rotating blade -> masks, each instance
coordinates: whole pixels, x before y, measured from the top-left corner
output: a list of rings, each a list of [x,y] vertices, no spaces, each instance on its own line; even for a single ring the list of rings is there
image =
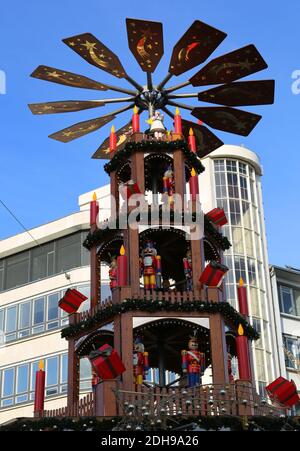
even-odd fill
[[[183,133],[187,141],[188,140],[189,132],[190,128],[192,128],[196,138],[197,148],[197,154],[199,158],[203,158],[224,144],[219,138],[206,127],[202,125],[183,119],[182,121]]]
[[[158,22],[147,21],[127,18],[126,23],[128,39],[128,44],[130,49],[141,68],[145,72],[153,73],[164,53],[163,40],[163,30],[162,23]]]
[[[59,101],[42,103],[30,104],[28,105],[32,113],[36,115],[61,113],[81,111],[82,110],[99,107],[105,106],[105,103],[100,101],[78,101],[72,100],[70,101]]]
[[[81,122],[73,125],[64,129],[53,134],[49,135],[49,138],[57,140],[66,143],[99,129],[106,124],[115,118],[115,115],[106,116],[93,119]]]
[[[86,33],[74,36],[69,38],[63,39],[63,42],[67,45],[84,59],[91,64],[119,78],[122,78],[126,77],[126,73],[118,57],[108,48],[101,42],[90,33]]]
[[[39,65],[31,75],[31,77],[44,80],[55,83],[73,87],[83,88],[103,91],[107,91],[108,87],[104,84],[93,80],[87,77],[79,75],[69,72],[47,66]]]
[[[198,20],[196,20],[181,38],[174,47],[169,68],[169,73],[177,76],[204,62],[222,42],[226,38],[227,34],[208,25]]]
[[[232,133],[244,136],[248,136],[263,116],[236,109],[227,107],[195,107],[191,113],[194,116],[213,128]]]
[[[274,94],[275,84],[274,80],[264,80],[262,81],[252,81],[238,82],[220,86],[200,93],[198,95],[198,99],[205,102],[230,106],[239,106],[273,104],[274,102]]]
[[[130,120],[129,122],[118,130],[116,131],[117,139],[117,149],[125,142],[127,138],[130,134],[132,130],[132,121]],[[92,157],[94,159],[108,159],[110,150],[109,143],[109,138],[108,136],[99,147]]]
[[[254,45],[249,45],[212,60],[189,80],[193,86],[201,86],[213,84],[218,84],[229,83],[262,70],[268,67],[266,63]]]

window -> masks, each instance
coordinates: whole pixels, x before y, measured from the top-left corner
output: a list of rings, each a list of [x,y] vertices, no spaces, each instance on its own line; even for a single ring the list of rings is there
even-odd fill
[[[264,352],[261,350],[255,349],[256,362],[257,378],[258,380],[262,381],[266,381],[265,369],[264,360]]]
[[[15,331],[16,330],[17,320],[17,307],[15,306],[13,307],[11,307],[7,308],[6,319],[6,330],[5,328],[6,333],[10,333]]]
[[[236,227],[232,227],[232,241],[233,249],[234,253],[240,254],[244,254],[244,248],[243,239],[242,228]]]
[[[238,181],[237,174],[227,173],[228,192],[229,199],[230,198],[234,198],[238,199],[239,198]]]
[[[0,260],[0,291],[11,289],[43,278],[52,276],[63,271],[89,264],[89,252],[83,248],[82,243],[86,235],[86,231],[81,231],[31,249],[9,257]]]
[[[58,357],[56,356],[54,357],[48,358],[46,362],[46,387],[52,386],[58,384]]]
[[[216,195],[217,199],[225,198],[227,197],[226,186],[226,182],[225,173],[223,172],[221,173],[216,173],[215,176],[216,191]]]
[[[33,323],[34,325],[39,324],[44,322],[44,317],[45,299],[43,298],[39,298],[34,301],[34,319]]]
[[[230,210],[230,214],[231,224],[234,225],[241,225],[241,217],[240,202],[237,200],[230,200],[229,203]]]
[[[59,309],[58,305],[59,299],[59,294],[57,293],[55,293],[48,296],[48,301],[47,316],[47,320],[49,321],[53,320],[58,319],[59,315]]]
[[[237,172],[237,165],[236,161],[232,160],[226,160],[226,166],[228,173],[229,171],[232,172]]]
[[[243,174],[247,175],[247,167],[245,163],[243,163],[239,162],[239,171],[242,175]]]
[[[293,298],[293,293],[291,288],[290,287],[282,286],[281,284],[280,289],[280,302],[281,312],[293,315],[296,315],[296,310]]]
[[[251,285],[257,286],[257,280],[256,269],[255,260],[250,258],[247,258],[248,269],[248,273],[249,283]]]
[[[287,367],[296,370],[300,368],[299,361],[300,363],[300,342],[299,338],[290,336],[285,336],[284,334],[283,339],[284,343],[285,361]]]
[[[240,180],[241,194],[242,199],[247,200],[248,200],[248,193],[247,182],[247,178],[243,176],[240,176]]]
[[[14,383],[15,369],[13,368],[8,368],[10,369],[5,369],[2,374],[3,374],[2,391],[2,396],[5,397],[12,396],[14,392]]]
[[[239,281],[241,277],[246,283],[247,278],[246,278],[245,259],[242,257],[234,256],[234,264],[236,277],[236,281]]]
[[[260,336],[258,340],[255,341],[255,346],[258,347],[262,347],[262,340],[261,331],[262,333],[261,326],[261,320],[257,318],[253,318],[253,326],[256,330]]]
[[[81,234],[73,234],[75,235],[68,236],[57,241],[57,255],[56,259],[57,265],[57,273],[63,272],[67,270],[72,268],[79,267],[81,263]]]
[[[266,392],[265,388],[266,386],[266,382],[260,381],[258,381],[259,395],[263,398],[267,397],[266,396]]]
[[[225,169],[224,164],[224,160],[214,160],[214,166],[215,172],[217,172],[224,171]]]
[[[17,387],[16,392],[17,394],[21,393],[26,392],[28,391],[29,375],[29,368],[28,364],[24,364],[26,365],[22,365],[17,368]]]
[[[92,373],[91,364],[88,358],[84,358],[80,359],[80,389],[83,390],[88,389],[91,387],[91,383]]]
[[[243,219],[243,223],[244,227],[248,229],[252,229],[251,222],[250,208],[250,204],[248,202],[242,201],[242,207]]]
[[[68,356],[69,355],[65,354],[61,356],[61,383],[67,383],[68,377]]]
[[[29,251],[22,253],[7,258],[6,267],[6,279],[5,288],[8,289],[25,284],[29,282]]]
[[[22,329],[29,327],[30,327],[31,323],[30,318],[31,304],[29,301],[21,304],[20,303],[19,318],[19,328]]]

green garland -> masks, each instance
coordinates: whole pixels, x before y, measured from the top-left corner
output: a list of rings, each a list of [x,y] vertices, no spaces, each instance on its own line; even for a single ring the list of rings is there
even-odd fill
[[[104,169],[108,175],[113,171],[117,170],[128,158],[130,158],[131,154],[137,151],[142,151],[146,152],[153,151],[160,151],[171,152],[178,149],[181,149],[185,156],[188,162],[195,170],[198,174],[203,173],[205,169],[196,154],[190,150],[188,144],[183,140],[178,140],[174,141],[152,141],[130,142],[126,143],[123,149],[119,150],[115,155],[109,162],[104,165]]]
[[[193,416],[185,418],[176,416],[166,420],[166,429],[170,431],[180,427],[184,430],[193,430],[192,426],[200,428],[204,431],[218,431],[224,428],[233,431],[300,431],[300,424],[299,417],[282,417],[262,416],[248,417],[246,425],[243,418],[239,416]],[[62,418],[47,418],[35,419],[29,418],[17,419],[9,424],[0,426],[0,432],[8,431],[13,432],[36,431],[93,431],[98,432],[111,431],[122,422],[124,418],[120,417],[110,417],[106,418],[92,417],[82,417],[74,419],[68,417]],[[157,431],[162,430],[162,425],[150,425],[149,421],[141,419],[139,423],[141,430],[150,431]]]
[[[187,312],[194,312],[214,314],[220,313],[226,322],[231,324],[237,328],[241,323],[244,329],[244,334],[251,340],[256,340],[260,337],[255,329],[227,302],[206,302],[200,301],[178,302],[172,303],[169,301],[150,301],[145,298],[141,299],[125,299],[122,303],[110,305],[97,312],[94,316],[90,316],[85,320],[62,329],[61,336],[67,339],[76,336],[79,332],[88,331],[102,322],[112,319],[117,315],[130,311],[141,311],[149,313],[156,313],[161,311],[174,312],[182,312],[183,316]]]
[[[86,238],[83,243],[83,245],[87,250],[91,250],[91,248],[99,244],[106,239],[107,235],[114,230],[118,230],[122,217],[118,216],[115,222],[109,221],[102,223],[102,227],[93,232],[89,232]],[[204,227],[205,235],[209,235],[209,236],[214,242],[216,246],[224,251],[229,249],[232,246],[228,239],[219,232],[214,226],[211,220],[205,215],[204,218]],[[174,213],[172,210],[170,213],[170,220],[172,221],[174,218]],[[159,214],[159,218],[162,219],[162,210],[160,207]],[[150,221],[150,212],[151,210],[149,206],[149,216],[148,221]],[[192,214],[193,222],[195,219],[195,214]],[[127,221],[122,221],[123,225]],[[182,218],[183,220],[183,213]]]

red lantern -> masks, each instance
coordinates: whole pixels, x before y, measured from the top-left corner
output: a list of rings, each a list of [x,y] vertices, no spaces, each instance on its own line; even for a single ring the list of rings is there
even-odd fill
[[[65,311],[70,314],[75,313],[83,302],[88,298],[84,295],[75,289],[68,289],[62,299],[58,302],[59,307]]]
[[[206,216],[208,218],[217,226],[220,227],[228,223],[228,221],[225,214],[223,209],[219,208],[214,208],[214,209],[207,213]]]
[[[89,354],[89,358],[97,375],[102,379],[115,379],[117,376],[122,374],[126,369],[123,364],[118,353],[112,347],[107,344],[105,344],[97,350],[93,351]]]
[[[200,277],[199,280],[201,283],[206,285],[209,287],[219,287],[221,284],[226,273],[229,269],[228,267],[217,262],[213,261],[211,261],[205,268]]]
[[[288,407],[292,407],[297,404],[300,400],[299,396],[297,392],[297,388],[294,381],[289,381],[282,377],[279,377],[265,388],[269,396],[273,400],[277,400],[282,404]]]
[[[119,190],[124,200],[128,200],[133,194],[140,194],[141,192],[137,183],[133,181],[135,180],[129,180],[129,181],[122,184],[120,186]]]
[[[36,413],[40,413],[44,411],[45,386],[45,377],[44,364],[42,360],[39,363],[39,369],[36,373],[35,388],[34,409],[35,414]]]

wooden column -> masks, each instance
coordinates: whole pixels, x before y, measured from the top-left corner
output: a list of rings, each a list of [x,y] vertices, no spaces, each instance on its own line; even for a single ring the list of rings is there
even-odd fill
[[[184,200],[184,196],[186,189],[185,168],[185,164],[184,155],[181,149],[175,149],[173,155],[174,174],[175,190],[175,194],[179,194],[182,198],[182,203]]]
[[[90,251],[90,263],[91,285],[91,308],[96,307],[100,300],[100,265],[98,259],[97,252],[97,248],[95,245]],[[92,233],[96,231],[98,226],[94,225],[90,228]]]
[[[79,369],[80,371],[79,364],[80,360],[75,350],[75,339],[71,338],[68,341],[68,388],[67,405],[69,409],[73,409],[75,404],[77,404],[79,400]],[[71,314],[70,317],[70,325],[75,324],[77,314]],[[73,413],[77,415],[77,411]]]
[[[116,171],[112,171],[110,174],[110,193],[113,200],[114,198],[115,200],[115,204],[111,199],[111,217],[113,218],[115,217],[115,213],[118,214],[120,206],[119,197],[119,185],[118,183]]]
[[[131,312],[127,312],[122,314],[115,318],[114,323],[114,346],[119,354],[124,365],[126,370],[121,377],[121,385],[123,390],[134,390],[133,371],[133,320]]]
[[[203,239],[190,240],[192,263],[193,287],[194,294],[196,299],[201,300],[203,299],[203,292],[201,283],[199,281],[200,276],[204,269],[205,264],[204,257],[204,250]]]
[[[104,380],[96,386],[95,401],[95,414],[98,418],[98,416],[106,416],[110,417],[118,415],[117,402],[115,394],[113,390],[117,389],[118,384],[117,380]]]
[[[219,312],[210,316],[210,332],[211,352],[211,356],[213,379],[213,384],[226,384],[229,382],[229,378],[227,362],[227,356],[226,341],[224,321],[222,316]],[[220,293],[218,289],[208,288],[208,297],[210,301],[215,302],[220,302]]]

